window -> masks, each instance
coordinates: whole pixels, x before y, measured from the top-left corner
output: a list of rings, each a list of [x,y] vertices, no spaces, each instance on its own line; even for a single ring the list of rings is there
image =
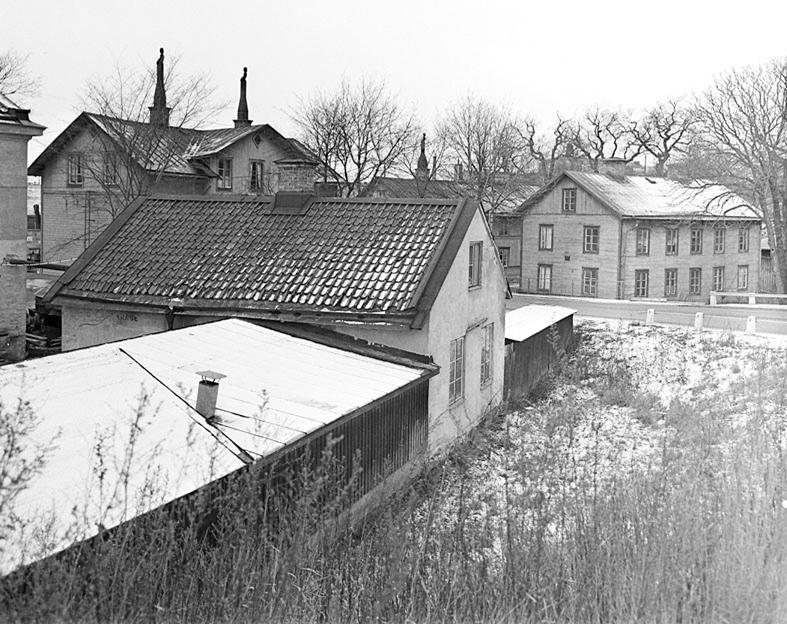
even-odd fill
[[[583,233],[583,253],[599,253],[599,226],[585,226]]]
[[[675,268],[665,269],[665,286],[664,293],[665,297],[673,297],[677,296],[677,282],[678,270]]]
[[[553,250],[553,225],[549,224],[543,224],[539,226],[539,250]]]
[[[490,382],[492,378],[492,361],[494,328],[494,324],[488,324],[482,328],[481,373],[480,382],[482,386]]]
[[[665,255],[678,255],[678,250],[679,232],[678,228],[666,228],[666,238]]]
[[[737,269],[737,287],[739,291],[748,289],[748,265],[739,265]]]
[[[450,342],[449,390],[449,404],[457,402],[463,398],[464,388],[464,336]]]
[[[582,295],[590,297],[596,297],[598,294],[598,268],[588,268],[582,267]]]
[[[740,227],[738,233],[738,249],[739,253],[744,253],[749,251],[749,227]]]
[[[716,226],[714,229],[714,253],[717,254],[724,253],[725,249],[726,228],[722,226]]]
[[[218,172],[217,189],[224,190],[232,190],[232,159],[224,159],[220,158],[218,161]]]
[[[562,210],[565,212],[576,212],[577,190],[576,188],[567,188],[562,190]]]
[[[701,294],[701,268],[689,268],[689,294],[693,295],[697,295]]]
[[[510,254],[510,247],[500,247],[498,251],[501,262],[504,268],[509,266]]]
[[[635,270],[634,289],[634,297],[647,297],[649,290],[649,270]]]
[[[712,277],[712,287],[714,291],[724,291],[724,266],[718,266],[713,268]]]
[[[83,171],[82,154],[78,153],[69,153],[67,160],[67,185],[72,186],[81,186],[83,183]]]
[[[692,227],[690,231],[690,254],[702,254],[702,237],[703,231],[701,227]]]
[[[650,228],[637,228],[636,230],[636,255],[649,255],[650,241]]]
[[[537,283],[537,287],[539,291],[549,292],[551,289],[552,265],[538,264]]]
[[[109,152],[103,155],[103,174],[104,184],[114,186],[118,184],[117,154]]]
[[[264,181],[264,161],[260,160],[250,160],[249,190],[251,192],[264,192],[265,188]]]
[[[502,217],[497,217],[497,223],[498,235],[506,236],[510,234],[509,219]]]
[[[469,286],[470,288],[479,286],[481,282],[481,270],[482,248],[482,242],[474,242],[470,244],[469,251]]]

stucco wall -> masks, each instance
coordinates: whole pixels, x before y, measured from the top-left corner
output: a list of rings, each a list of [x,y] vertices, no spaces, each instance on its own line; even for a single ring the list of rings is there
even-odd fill
[[[522,248],[522,240],[521,236],[522,228],[522,217],[509,217],[505,218],[501,217],[496,217],[492,224],[492,229],[496,245],[499,249],[508,248],[509,252],[509,259],[508,264],[505,268],[505,274],[512,288],[518,288],[520,284],[521,274]]]
[[[538,290],[538,264],[552,265],[552,275],[551,294],[580,296],[582,292],[582,267],[598,269],[598,298],[617,298],[618,285],[619,220],[607,209],[580,188],[577,189],[576,213],[562,212],[562,190],[577,187],[572,181],[565,179],[524,215],[522,226],[522,275],[520,287],[523,291],[534,292]],[[584,253],[583,236],[585,226],[599,226],[599,253]],[[539,228],[541,224],[553,226],[553,250],[539,250]]]

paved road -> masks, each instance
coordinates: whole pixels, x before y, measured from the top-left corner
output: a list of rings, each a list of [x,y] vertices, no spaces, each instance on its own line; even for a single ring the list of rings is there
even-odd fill
[[[715,329],[742,331],[746,329],[746,318],[751,315],[755,316],[757,333],[766,333],[787,335],[787,306],[760,306],[730,305],[714,306],[674,303],[617,301],[554,296],[514,294],[514,299],[506,301],[507,309],[514,309],[530,303],[566,306],[577,310],[578,316],[618,319],[645,322],[647,309],[654,309],[654,322],[686,326],[693,326],[696,312],[702,312],[704,316],[704,327]]]

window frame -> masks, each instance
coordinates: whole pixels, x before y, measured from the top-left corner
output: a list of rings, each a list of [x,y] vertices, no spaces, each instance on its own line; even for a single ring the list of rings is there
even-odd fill
[[[635,269],[634,274],[634,298],[647,298],[649,295],[649,269]],[[641,289],[640,278],[644,277],[644,293]]]
[[[600,226],[594,225],[583,225],[583,253],[588,254],[598,254],[600,247]]]
[[[265,167],[265,161],[261,159],[251,159],[249,162],[249,186],[248,190],[251,192],[265,193],[264,175]],[[259,175],[255,176],[254,172],[256,167],[259,167]],[[256,186],[254,183],[256,179]]]
[[[744,265],[737,265],[737,274],[736,278],[737,286],[737,290],[745,292],[749,290],[749,265],[748,264]],[[744,278],[743,284],[741,284],[741,278],[743,274]]]
[[[483,387],[491,383],[493,375],[493,357],[494,335],[494,323],[490,323],[482,327],[482,346],[481,357],[480,380],[480,386]]]
[[[692,226],[690,229],[690,255],[701,255],[703,246],[703,228],[700,226]]]
[[[449,350],[449,382],[448,386],[449,398],[449,405],[455,404],[464,399],[464,385],[465,363],[464,353],[465,347],[465,335],[450,341]]]
[[[553,251],[554,247],[554,224],[539,224],[539,230],[538,251]],[[548,234],[549,241],[549,246],[543,245],[541,244],[544,243],[545,234]]]
[[[468,278],[468,288],[471,289],[481,287],[481,278],[483,251],[483,241],[473,241],[469,243],[468,252],[469,269]]]
[[[671,267],[673,268],[665,268],[664,273],[664,298],[677,297],[678,293],[678,268]]]
[[[750,226],[740,226],[738,229],[738,253],[748,253],[750,248]]]
[[[718,292],[724,290],[725,278],[725,266],[713,266],[712,269],[712,281],[711,285],[713,290]],[[719,275],[721,279],[716,279]]]
[[[540,262],[537,266],[537,292],[551,293],[551,286],[553,271],[552,273],[553,265],[551,264],[542,264]],[[544,276],[548,278],[544,281],[546,284],[546,288],[542,287],[542,269],[544,272]]]
[[[679,253],[679,227],[665,227],[665,255],[669,256],[673,255],[677,256]],[[674,250],[671,250],[671,237],[674,233],[674,241],[672,246],[674,246]]]
[[[650,249],[651,231],[649,227],[641,227],[639,225],[636,229],[635,240],[635,255],[640,256],[650,256]]]
[[[713,250],[714,254],[721,254],[725,253],[726,245],[726,227],[718,225],[714,227],[714,235]]]
[[[104,152],[102,160],[103,178],[103,183],[107,186],[118,186],[118,160],[116,152]]]
[[[599,271],[598,267],[582,267],[581,278],[581,286],[582,296],[587,297],[598,297],[598,282],[599,280],[598,275]],[[589,289],[585,287],[589,285]]]
[[[217,169],[218,177],[216,181],[216,185],[217,191],[232,191],[233,163],[233,158],[217,158]]]
[[[577,203],[577,187],[562,188],[561,207],[561,211],[568,213],[576,213]]]
[[[701,295],[702,291],[702,267],[689,267],[689,282],[688,291],[690,295]],[[694,280],[695,275],[698,279]]]
[[[498,247],[498,255],[500,259],[501,263],[504,268],[508,268],[510,260],[510,247],[506,246],[504,247]]]
[[[67,161],[66,182],[68,187],[80,187],[84,185],[84,171],[83,152],[69,152],[67,156]]]

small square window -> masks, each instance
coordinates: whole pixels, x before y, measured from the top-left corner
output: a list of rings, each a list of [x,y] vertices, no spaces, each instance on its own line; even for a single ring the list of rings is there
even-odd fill
[[[599,242],[600,230],[599,226],[584,226],[583,233],[583,253],[599,253]]]
[[[543,224],[539,226],[539,250],[547,250],[551,251],[553,248],[553,225],[549,224]]]
[[[469,288],[478,287],[481,283],[482,242],[472,242],[469,247]]]
[[[576,212],[577,194],[577,188],[567,188],[562,190],[562,210],[565,212]]]

